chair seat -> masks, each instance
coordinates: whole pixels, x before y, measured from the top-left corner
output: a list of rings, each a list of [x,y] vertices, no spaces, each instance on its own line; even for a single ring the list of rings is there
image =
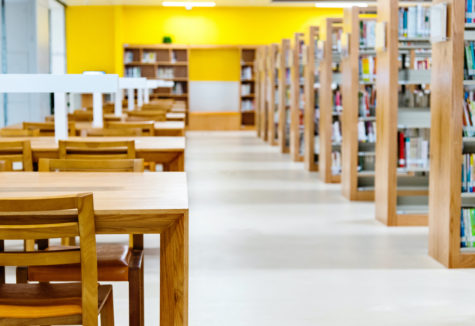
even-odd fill
[[[30,318],[47,318],[77,315],[81,318],[81,283],[67,283],[65,284],[0,284],[0,325],[3,318]],[[112,292],[112,285],[98,285],[98,307],[100,312],[104,304]]]
[[[132,251],[127,245],[119,244],[97,244],[98,274],[98,281],[104,281],[108,282],[119,281],[128,281],[129,267],[132,255]],[[40,266],[28,267],[28,281],[34,281],[44,282],[55,281],[81,281],[80,264],[70,264],[68,265]],[[55,246],[57,247],[50,247],[49,250],[60,250],[68,247]]]

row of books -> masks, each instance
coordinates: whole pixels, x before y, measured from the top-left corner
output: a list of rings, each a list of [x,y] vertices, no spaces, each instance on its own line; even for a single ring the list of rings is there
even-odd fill
[[[372,82],[375,80],[376,74],[376,57],[374,56],[369,56],[365,55],[360,58],[359,63],[360,80],[364,81],[365,82]]]
[[[475,191],[475,154],[473,153],[469,153],[467,154],[463,154],[462,163],[462,192],[474,193]]]
[[[253,71],[252,67],[246,66],[241,68],[241,80],[249,80],[253,79]]]
[[[144,51],[142,54],[141,62],[144,63],[156,63],[157,61],[157,52],[151,51]],[[125,51],[124,56],[124,61],[126,64],[129,63],[134,62],[135,57],[133,51]],[[177,62],[177,58],[176,53],[177,52],[173,51],[171,53],[171,58],[170,63],[175,63]]]
[[[422,168],[424,169],[429,167],[429,149],[430,129],[407,129],[398,131],[398,166],[402,168]]]
[[[398,93],[398,103],[399,107],[420,108],[426,108],[430,107],[430,91],[426,90],[419,86],[419,88],[412,91],[407,88],[403,91]]]
[[[241,105],[241,111],[253,111],[254,109],[254,102],[253,100],[245,99],[247,100],[242,100]]]
[[[468,80],[469,79],[474,79],[475,73],[475,42],[473,41],[465,41],[464,72],[464,79]]]
[[[341,153],[338,151],[333,151],[332,154],[332,167],[331,165],[332,174],[336,175],[341,173]]]
[[[358,124],[358,139],[360,142],[364,142],[375,143],[376,141],[376,122],[374,121],[359,121]]]
[[[475,247],[475,227],[474,229],[475,223],[475,208],[461,208],[461,222],[460,224],[461,228],[460,232],[461,240],[460,244],[461,248],[471,248]]]
[[[125,70],[125,77],[142,77],[141,72],[141,68],[139,67],[126,67]]]
[[[475,135],[475,91],[466,91],[464,95],[463,116],[463,137],[474,137]]]
[[[399,36],[401,37],[416,38],[420,37],[424,38],[430,36],[430,8],[421,5],[417,5],[399,9]]]
[[[375,46],[375,41],[376,37],[375,33],[376,25],[376,21],[374,20],[361,20],[360,23],[360,47],[369,48],[374,48]]]
[[[417,70],[427,70],[431,69],[431,57],[426,57],[428,58],[416,58],[414,61],[414,69]]]
[[[376,101],[376,91],[375,87],[371,86],[365,86],[364,89],[360,90],[359,93],[359,116],[362,117],[374,117],[375,115]]]
[[[174,77],[174,68],[165,68],[159,67],[157,70],[157,76],[158,78],[169,79],[173,79]]]
[[[332,129],[332,142],[338,144],[340,144],[342,140],[341,124],[340,120],[337,120],[333,122]]]
[[[465,22],[468,23],[475,23],[475,0],[465,0]]]
[[[243,96],[247,96],[252,94],[252,85],[250,84],[241,84],[241,95]]]
[[[333,93],[333,98],[334,112],[338,112],[338,113],[342,112],[343,108],[342,103],[342,96],[341,92],[339,88],[337,88]]]

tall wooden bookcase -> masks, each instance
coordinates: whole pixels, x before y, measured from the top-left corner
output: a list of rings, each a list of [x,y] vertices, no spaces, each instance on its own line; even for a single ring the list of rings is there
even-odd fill
[[[279,128],[278,132],[279,148],[282,153],[289,153],[290,149],[290,96],[291,86],[290,79],[291,57],[291,44],[290,39],[283,39],[281,43],[278,61],[279,61],[279,98],[278,102],[279,108]]]
[[[189,99],[188,95],[189,87],[189,71],[188,67],[189,57],[189,47],[185,45],[176,45],[159,44],[155,45],[124,45],[124,75],[127,77],[145,77],[151,79],[161,79],[174,81],[175,84],[173,88],[158,88],[151,93],[151,98],[165,99],[170,98],[179,101],[184,102],[186,110],[186,121],[188,121],[188,115]]]
[[[300,33],[295,33],[293,43],[292,51],[291,74],[291,100],[290,113],[291,117],[290,130],[290,150],[292,161],[304,161],[304,125],[303,121],[304,113],[304,102],[305,100],[303,90],[304,92],[304,58],[305,60],[304,52],[306,48],[304,40],[304,34]]]
[[[475,198],[473,193],[462,193],[461,177],[462,173],[462,153],[475,153],[474,139],[462,137],[463,123],[464,88],[472,89],[475,84],[473,80],[464,81],[464,41],[474,41],[475,24],[465,24],[465,1],[453,0],[434,0],[433,4],[447,3],[448,37],[447,41],[432,44],[432,64],[431,87],[432,92],[431,111],[431,150],[429,216],[429,254],[438,261],[449,268],[475,268],[475,253],[472,247],[462,251],[461,244],[461,207],[475,208]]]
[[[350,200],[360,200],[365,201],[374,200],[374,169],[362,167],[358,162],[370,156],[374,162],[375,150],[375,143],[370,141],[364,142],[360,141],[359,132],[359,127],[360,123],[372,123],[376,119],[374,115],[369,116],[360,116],[360,91],[365,87],[369,85],[373,85],[375,81],[364,81],[359,77],[362,75],[360,62],[363,56],[372,55],[376,54],[374,48],[368,48],[360,44],[360,25],[363,21],[376,20],[368,18],[360,18],[360,14],[364,14],[370,11],[366,8],[352,7],[344,10],[344,14],[343,33],[348,35],[349,41],[348,55],[343,56],[341,61],[342,69],[342,82],[343,104],[342,131],[343,135],[342,142],[342,192],[344,196]]]
[[[255,68],[255,81],[256,107],[255,120],[257,131],[258,136],[265,141],[267,141],[268,132],[267,131],[267,112],[268,108],[266,95],[267,91],[267,69],[266,64],[267,48],[264,46],[262,46],[257,49],[254,70]]]
[[[339,66],[339,54],[334,43],[333,34],[342,30],[342,18],[327,18],[322,27],[321,36],[324,42],[323,55],[320,67],[320,84],[319,97],[320,119],[319,135],[320,139],[319,170],[321,179],[326,183],[339,183],[341,176],[340,172],[335,170],[333,160],[334,153],[339,153],[341,149],[341,143],[333,140],[333,123],[341,118],[339,113],[334,110],[335,105],[334,100],[335,89],[338,89],[341,81],[341,74],[334,68]]]
[[[385,48],[377,51],[377,66],[376,89],[377,93],[376,124],[377,139],[376,143],[375,210],[376,219],[388,226],[423,226],[428,224],[428,169],[398,169],[398,131],[402,128],[408,128],[417,129],[430,128],[430,109],[416,111],[411,109],[399,107],[398,102],[398,95],[401,85],[431,84],[426,77],[406,77],[400,79],[400,67],[399,56],[401,52],[416,48],[427,46],[429,39],[400,39],[398,30],[399,22],[399,1],[389,0],[378,0],[378,24],[385,24],[386,42]],[[411,42],[411,44],[402,46],[403,42]]]
[[[305,148],[304,153],[304,163],[306,171],[318,171],[318,151],[315,147],[319,145],[318,133],[319,135],[319,124],[317,124],[319,112],[317,108],[319,103],[316,99],[320,88],[316,86],[319,84],[320,65],[319,60],[317,57],[318,45],[317,46],[320,36],[320,31],[318,26],[310,26],[308,34],[307,57],[305,65],[305,76],[304,91],[305,97],[304,130],[304,144]]]
[[[268,129],[268,134],[267,138],[270,145],[274,146],[278,145],[278,110],[278,74],[277,59],[279,51],[279,44],[272,44],[268,46],[267,59],[267,75],[269,79],[268,84],[269,89],[266,95],[268,104],[268,115],[267,120],[268,124],[267,131]]]
[[[241,84],[240,105],[241,121],[241,125],[245,127],[253,127],[256,123],[255,97],[256,87],[256,74],[255,67],[257,47],[246,46],[244,47],[240,47],[241,77],[240,84]],[[250,88],[250,91],[245,93],[242,91],[246,88]]]

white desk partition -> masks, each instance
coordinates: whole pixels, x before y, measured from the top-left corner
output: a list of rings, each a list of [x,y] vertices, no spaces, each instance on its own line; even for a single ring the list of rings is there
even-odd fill
[[[128,100],[128,110],[130,111],[134,110],[135,99],[134,96],[134,90],[137,89],[138,91],[138,99],[137,104],[139,107],[143,106],[143,91],[147,86],[147,78],[119,78],[119,88],[122,90],[127,90]],[[115,103],[115,115],[120,116],[122,113],[122,96],[117,96]]]
[[[80,74],[76,75],[70,74],[59,75],[45,74],[0,74],[0,93],[54,93],[55,113],[55,136],[56,140],[68,138],[68,127],[66,103],[66,93],[93,93],[93,102],[94,106],[93,111],[93,125],[97,127],[102,127],[103,123],[102,110],[102,93],[118,93],[119,81],[118,75],[90,75]]]

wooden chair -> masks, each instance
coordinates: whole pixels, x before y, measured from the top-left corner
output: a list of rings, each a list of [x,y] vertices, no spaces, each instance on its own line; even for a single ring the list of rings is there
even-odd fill
[[[162,111],[128,111],[127,114],[128,115],[127,120],[130,121],[166,121],[166,113]]]
[[[143,276],[144,272],[143,267],[143,235],[130,235],[130,246],[118,244],[110,244],[104,243],[98,244],[97,249],[99,280],[106,282],[128,282],[129,286],[129,325],[140,326],[144,326],[144,289]],[[59,171],[96,172],[117,172],[119,168],[123,169],[125,165],[131,168],[127,171],[143,172],[143,159],[127,160],[103,160],[99,161],[85,160],[40,159],[39,166],[39,172]],[[75,281],[79,279],[80,275],[77,267],[53,266],[55,267],[30,267],[26,276],[25,270],[21,271],[22,275],[19,275],[19,280],[23,282],[30,281],[49,282],[56,281]]]
[[[115,129],[123,130],[126,129],[137,128],[141,130],[143,136],[154,136],[154,121],[144,121],[142,122],[107,122],[105,125],[106,129],[112,130]]]
[[[100,160],[70,159],[39,159],[39,165],[38,172],[69,172],[73,171],[82,172],[143,172],[144,168],[143,159],[105,159]]]
[[[88,122],[93,121],[93,113],[92,111],[88,111],[76,110],[71,114],[68,114],[68,121],[84,121]]]
[[[59,140],[59,158],[64,159],[93,159],[97,160],[104,159],[135,159],[135,140],[111,141],[69,141]]]
[[[36,137],[40,136],[40,130],[38,129],[31,130],[17,129],[12,129],[4,128],[0,130],[0,137]]]
[[[86,137],[108,137],[129,136],[134,137],[141,136],[143,135],[142,130],[143,129],[137,128],[126,128],[120,129],[96,128],[94,129],[88,129],[82,130],[81,136]]]
[[[22,171],[33,171],[33,165],[32,158],[31,145],[29,139],[24,141],[0,141],[0,160],[5,160],[10,162],[11,165],[14,162],[22,162]]]
[[[157,102],[147,103],[149,104],[144,104],[141,109],[143,111],[164,111],[165,113],[169,111],[173,108],[173,102],[168,101],[164,101],[160,102],[161,101],[155,101]]]
[[[98,279],[93,201],[92,193],[59,197],[27,198],[10,198],[0,199],[0,212],[2,216],[0,220],[0,237],[1,243],[0,266],[40,266],[44,268],[59,266],[76,266],[80,276],[77,283],[47,284],[0,284],[0,325],[86,325],[97,326],[99,314],[101,318],[101,325],[114,326],[112,285],[98,285]],[[33,240],[39,237],[44,239],[55,238],[64,236],[80,236],[80,244],[79,248],[70,248],[26,251],[4,252],[4,240]],[[66,211],[69,213],[58,218],[57,212]],[[73,209],[76,213],[71,213]]]
[[[110,114],[105,114],[103,118],[104,118],[104,123],[111,122],[118,122],[122,121],[122,116],[117,116]]]
[[[106,103],[104,104],[103,105],[103,113],[105,114],[109,114],[114,113],[115,108],[115,104],[113,103]],[[90,107],[86,107],[86,111],[91,112],[93,111],[93,107],[91,105]]]
[[[0,160],[0,171],[5,172],[12,171],[12,166],[11,161],[7,160]]]
[[[40,133],[40,136],[54,136],[55,131],[54,122],[55,121],[52,121],[48,122],[23,122],[23,129],[28,130],[33,130],[38,129]],[[76,130],[75,123],[73,122],[69,122],[68,125],[68,132],[69,136],[75,136],[76,134]]]

